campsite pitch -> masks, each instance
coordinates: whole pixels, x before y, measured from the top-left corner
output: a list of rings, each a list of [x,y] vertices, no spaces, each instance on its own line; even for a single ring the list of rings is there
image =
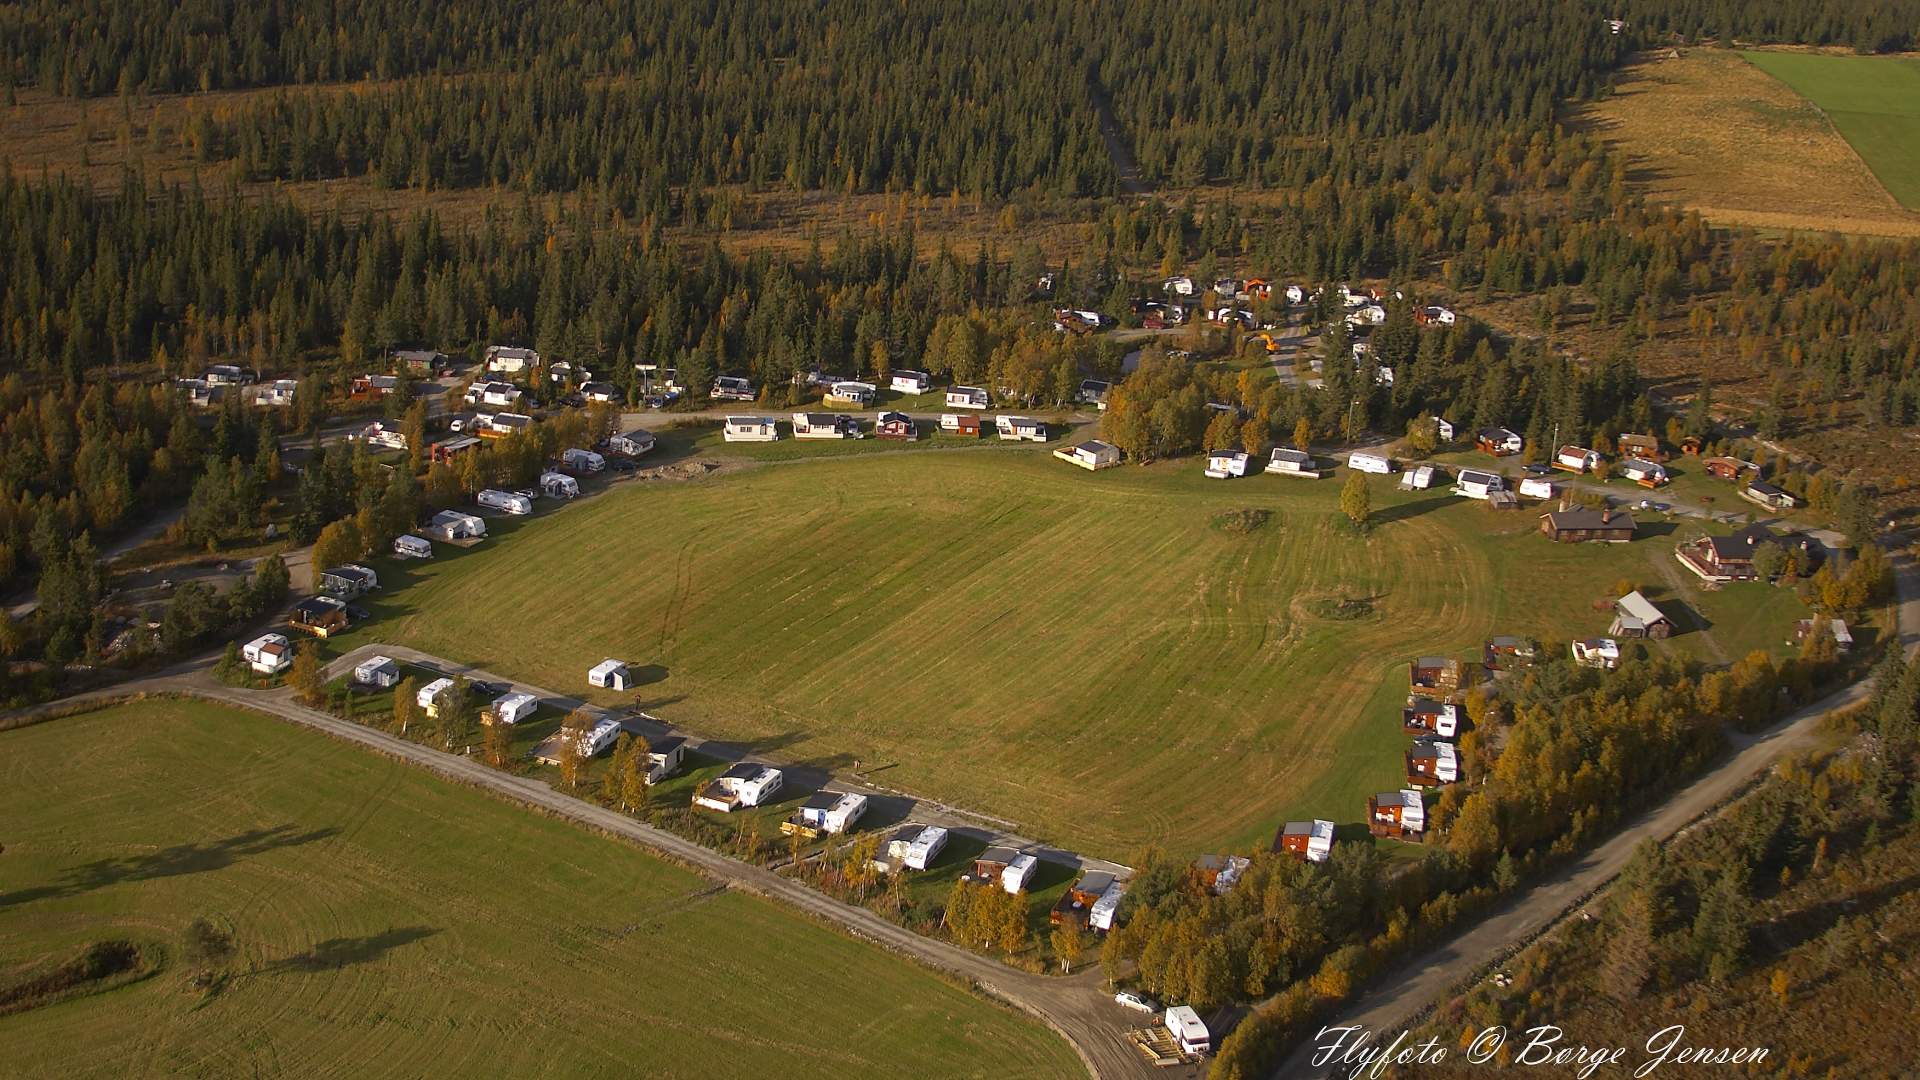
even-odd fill
[[[677,1076],[1070,1076],[1081,1069],[1069,1047],[1042,1027],[895,957],[618,843],[277,720],[196,702],[146,701],[0,733],[0,813],[6,850],[0,862],[0,987],[12,986],[102,940],[133,942],[144,965],[131,978],[0,1018],[0,1071],[10,1075]],[[230,959],[195,961],[186,928],[200,917],[234,942]]]
[[[1784,609],[1764,586],[1699,596],[1668,585],[1674,526],[1659,524],[1632,545],[1553,546],[1537,534],[1536,510],[1502,514],[1440,491],[1400,494],[1386,477],[1373,485],[1379,525],[1368,539],[1350,534],[1336,510],[1339,483],[1263,476],[1212,482],[1193,461],[1085,473],[1035,452],[882,454],[758,465],[707,480],[631,485],[523,524],[513,537],[415,567],[371,604],[381,618],[342,642],[390,640],[609,705],[634,703],[687,730],[1004,818],[1028,834],[1123,859],[1148,842],[1192,851],[1262,842],[1289,815],[1360,821],[1367,794],[1403,785],[1398,701],[1412,656],[1443,651],[1473,657],[1490,634],[1524,634],[1555,642],[1605,632],[1610,616],[1594,607],[1623,579],[1701,611],[1707,629],[1648,646],[1702,657],[1788,636]],[[635,693],[587,692],[585,671],[606,656],[627,660],[641,676]],[[1266,509],[1265,522],[1249,530],[1233,526],[1236,509]]]

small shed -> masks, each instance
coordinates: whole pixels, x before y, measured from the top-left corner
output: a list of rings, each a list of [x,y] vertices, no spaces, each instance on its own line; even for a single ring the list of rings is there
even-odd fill
[[[1053,455],[1059,459],[1091,471],[1117,466],[1120,462],[1120,450],[1109,443],[1097,440],[1090,440],[1073,446],[1054,450]]]
[[[1636,524],[1631,514],[1609,508],[1567,507],[1541,515],[1541,532],[1552,541],[1562,543],[1589,542],[1626,542],[1634,539]]]
[[[1663,639],[1671,636],[1674,627],[1671,619],[1636,589],[1615,601],[1616,615],[1608,633],[1618,637]]]

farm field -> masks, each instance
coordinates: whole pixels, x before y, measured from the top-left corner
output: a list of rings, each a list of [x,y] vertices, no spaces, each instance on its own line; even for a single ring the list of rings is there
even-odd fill
[[[1079,1069],[1069,1048],[1043,1028],[893,956],[617,843],[282,722],[197,702],[147,701],[0,733],[0,820],[6,823],[6,858],[0,862],[0,984],[68,957],[93,941],[122,937],[167,960],[157,975],[0,1019],[0,1057],[10,1075],[709,1076],[717,1072],[794,1076],[995,1075],[1054,1078]],[[223,992],[194,990],[181,951],[183,930],[198,916],[230,931],[238,949]]]
[[[1752,51],[1741,54],[1752,64],[1786,84],[1818,106],[1863,159],[1892,196],[1910,210],[1920,210],[1920,59],[1826,54],[1796,51]]]
[[[1656,522],[1635,545],[1555,547],[1537,535],[1535,513],[1498,514],[1440,491],[1403,494],[1382,478],[1372,490],[1381,525],[1363,541],[1337,521],[1338,480],[1204,480],[1195,461],[1086,474],[1035,451],[879,454],[750,465],[703,481],[623,486],[589,502],[515,525],[512,539],[403,568],[370,606],[379,618],[339,642],[396,641],[564,692],[585,693],[585,669],[607,655],[629,660],[643,673],[637,695],[593,694],[604,705],[631,701],[688,730],[1006,818],[1031,835],[1122,858],[1148,842],[1194,851],[1264,843],[1280,819],[1310,815],[1357,822],[1367,794],[1400,785],[1405,660],[1434,651],[1473,655],[1491,633],[1529,634],[1551,643],[1605,631],[1610,615],[1593,607],[1624,578],[1697,612],[1703,629],[1648,646],[1712,661],[1786,638],[1798,605],[1787,590],[1732,588],[1708,594],[1670,577],[1673,525]],[[1268,511],[1268,523],[1244,535],[1215,526],[1215,515],[1243,507]],[[1359,617],[1336,617],[1326,600],[1356,599]]]
[[[1627,161],[1629,181],[1650,199],[1696,210],[1713,223],[1772,229],[1826,230],[1888,236],[1920,236],[1920,219],[1909,187],[1905,208],[1887,190],[1896,186],[1868,151],[1848,144],[1856,135],[1821,112],[1827,103],[1809,99],[1761,66],[1796,66],[1800,60],[1913,66],[1912,62],[1773,51],[1742,54],[1728,50],[1688,48],[1675,58],[1663,51],[1642,55],[1619,72],[1614,94],[1571,111],[1569,120],[1606,140]],[[1920,178],[1909,163],[1908,176]]]

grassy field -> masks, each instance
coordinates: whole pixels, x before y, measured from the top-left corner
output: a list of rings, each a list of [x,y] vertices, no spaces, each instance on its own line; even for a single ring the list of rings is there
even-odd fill
[[[1407,658],[1441,650],[1473,655],[1490,633],[1529,634],[1551,641],[1604,632],[1610,616],[1593,608],[1623,577],[1698,614],[1698,630],[1652,646],[1712,660],[1786,638],[1792,595],[1759,587],[1704,593],[1670,577],[1672,524],[1655,523],[1635,545],[1555,547],[1537,535],[1533,513],[1501,514],[1437,491],[1407,495],[1375,482],[1381,524],[1369,540],[1352,536],[1336,518],[1337,484],[1259,476],[1228,484],[1203,479],[1194,461],[1085,474],[1032,449],[1022,452],[916,452],[763,463],[697,482],[624,485],[586,503],[510,525],[512,535],[421,565],[383,567],[376,621],[339,641],[394,640],[562,691],[585,694],[585,669],[607,655],[641,666],[638,703],[673,723],[762,752],[839,770],[1011,819],[1035,835],[1122,857],[1147,842],[1189,851],[1262,842],[1282,818],[1309,814],[1357,822],[1368,793],[1401,784],[1398,712]],[[1214,526],[1216,513],[1243,507],[1269,510],[1268,524],[1244,536]],[[1356,620],[1324,617],[1316,599],[1363,598],[1371,609]]]
[[[0,862],[0,986],[106,938],[126,938],[167,961],[155,976],[0,1019],[0,1071],[9,1075],[622,1076],[1068,1076],[1079,1068],[1068,1047],[1043,1029],[899,959],[737,892],[713,892],[703,879],[628,847],[281,722],[197,703],[148,701],[0,734],[0,813],[6,850]],[[228,984],[214,997],[191,987],[180,945],[186,924],[201,915],[230,930],[239,949]]]
[[[1807,98],[1828,117],[1895,199],[1910,210],[1920,210],[1920,59],[1778,51],[1753,51],[1743,53],[1747,60]]]
[[[1848,141],[1853,134],[1805,98],[1755,65],[1806,60],[1849,63],[1901,63],[1782,52],[1740,54],[1729,50],[1690,48],[1674,59],[1663,49],[1637,59],[1618,73],[1614,94],[1571,110],[1569,120],[1605,138],[1628,162],[1632,183],[1652,199],[1698,210],[1713,223],[1773,229],[1808,229],[1896,236],[1920,236],[1920,214],[1897,203],[1873,173]]]

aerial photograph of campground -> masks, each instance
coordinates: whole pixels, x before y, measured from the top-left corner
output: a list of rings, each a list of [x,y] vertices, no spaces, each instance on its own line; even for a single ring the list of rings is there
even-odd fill
[[[1267,1080],[1920,1077],[1920,722],[1920,0],[1305,4],[505,0],[423,7],[386,0],[0,0],[0,1077],[682,1077]]]

